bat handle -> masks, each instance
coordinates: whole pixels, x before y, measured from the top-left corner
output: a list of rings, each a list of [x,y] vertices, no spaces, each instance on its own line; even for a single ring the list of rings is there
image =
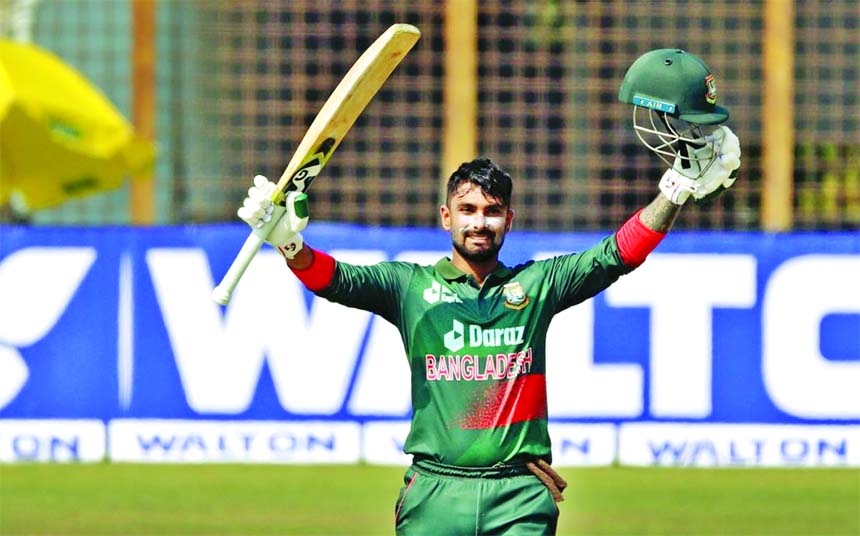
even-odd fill
[[[231,265],[220,282],[214,289],[212,293],[212,299],[223,306],[230,302],[233,292],[247,268],[263,244],[263,239],[258,233],[251,232],[234,259]]]

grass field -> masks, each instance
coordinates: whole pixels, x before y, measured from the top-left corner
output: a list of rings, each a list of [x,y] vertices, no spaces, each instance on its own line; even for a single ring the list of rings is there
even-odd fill
[[[338,535],[393,534],[393,507],[403,472],[401,468],[366,466],[205,465],[36,464],[32,465],[0,465],[0,534],[5,536],[30,534],[79,535],[202,535],[317,534]],[[606,468],[560,469],[571,485],[561,506],[561,535],[617,534],[710,535],[774,535],[857,536],[860,532],[860,470],[839,470]]]

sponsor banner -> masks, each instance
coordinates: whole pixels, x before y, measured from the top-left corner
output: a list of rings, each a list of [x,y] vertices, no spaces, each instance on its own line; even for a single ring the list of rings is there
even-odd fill
[[[284,266],[282,258],[267,246],[255,257],[228,307],[217,306],[209,296],[248,233],[243,224],[140,228],[120,227],[89,228],[0,226],[0,420],[18,423],[39,419],[47,425],[34,435],[0,435],[3,459],[72,460],[103,457],[106,448],[91,432],[62,435],[50,422],[110,423],[110,457],[129,461],[260,461],[296,463],[364,461],[399,465],[411,407],[410,372],[399,335],[393,325],[365,311],[339,306],[311,295]],[[691,459],[703,466],[710,440],[715,464],[752,457],[756,464],[792,463],[793,442],[786,443],[785,457],[778,435],[742,454],[737,430],[812,426],[809,431],[854,429],[860,425],[860,289],[860,232],[778,234],[675,231],[668,236],[643,266],[595,297],[561,312],[552,321],[546,343],[548,404],[557,463],[584,465],[607,463],[618,442],[632,463],[667,464]],[[304,233],[307,240],[341,260],[361,265],[391,260],[431,264],[450,252],[450,236],[434,229],[384,229],[317,222]],[[440,346],[461,359],[421,356],[424,372],[439,381],[496,381],[504,374],[523,374],[537,356],[526,350],[490,361],[473,360],[472,346],[519,345],[517,323],[496,332],[456,318],[440,337]],[[509,265],[589,248],[605,234],[515,232],[507,237],[502,258]],[[655,455],[646,439],[631,434],[635,424],[678,426],[679,422],[695,424],[690,441],[702,437],[703,444],[689,453],[674,443]],[[849,440],[844,451],[827,436],[810,464],[858,464]],[[422,299],[445,306],[462,299],[438,281],[423,290]],[[505,294],[510,303],[528,307],[530,289],[513,284]]]
[[[619,426],[619,462],[623,465],[697,467],[774,467],[778,466],[821,467],[860,466],[860,425],[804,425],[665,423],[626,423]]]
[[[99,462],[105,459],[119,462],[182,463],[270,463],[293,464],[364,462],[377,465],[408,466],[412,459],[401,451],[410,427],[408,421],[372,421],[364,423],[317,421],[291,421],[283,422],[119,419],[109,421],[106,433],[104,423],[94,420],[44,420],[0,420],[0,462]],[[779,425],[676,423],[577,423],[549,422],[553,446],[553,465],[560,467],[621,465],[695,467],[860,467],[860,425]]]
[[[558,423],[550,422],[549,428],[552,444],[553,466],[606,466],[611,465],[616,461],[617,438],[616,426],[611,424],[582,424]]]
[[[413,458],[403,453],[403,446],[409,432],[410,421],[378,421],[365,423],[362,428],[362,457],[365,462],[376,465],[409,466]]]
[[[109,421],[108,428],[111,460],[121,462],[193,463],[211,462],[248,463],[355,463],[360,460],[360,431],[358,423],[342,422],[278,422],[122,419]]]
[[[106,456],[106,438],[104,422],[97,420],[67,420],[45,419],[34,420],[13,419],[0,421],[0,462],[102,462]]]
[[[607,466],[615,463],[617,440],[616,426],[609,423],[591,424],[550,422],[549,428],[552,444],[553,466]],[[362,459],[367,463],[381,465],[408,466],[411,462],[411,457],[403,453],[403,446],[409,431],[409,421],[377,421],[363,424]]]

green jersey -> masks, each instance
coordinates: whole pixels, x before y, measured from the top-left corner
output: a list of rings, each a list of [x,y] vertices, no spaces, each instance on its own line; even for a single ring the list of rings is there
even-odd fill
[[[480,285],[444,258],[433,267],[391,260],[366,267],[337,262],[331,285],[316,294],[334,302],[376,313],[399,329],[411,370],[412,424],[405,446],[406,453],[429,458],[439,463],[465,467],[481,467],[538,457],[550,459],[550,440],[547,427],[546,372],[546,336],[552,316],[599,293],[632,268],[623,263],[613,235],[585,251],[508,267],[501,263]]]

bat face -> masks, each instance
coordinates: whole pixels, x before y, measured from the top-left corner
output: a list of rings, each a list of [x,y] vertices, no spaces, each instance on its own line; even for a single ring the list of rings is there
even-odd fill
[[[392,72],[420,37],[419,29],[407,24],[396,24],[389,27],[353,65],[332,93],[317,115],[280,178],[277,189],[272,198],[273,202],[283,204],[286,193],[293,191],[304,192],[319,174],[356,120]]]
[[[287,193],[291,191],[305,192],[321,172],[336,149],[358,117],[397,66],[420,37],[420,30],[408,24],[393,24],[358,59],[332,93],[312,123],[280,178],[271,201],[284,207]],[[251,232],[221,282],[213,291],[213,300],[225,306],[230,300],[232,293],[249,264],[264,242],[265,237],[256,232]]]

